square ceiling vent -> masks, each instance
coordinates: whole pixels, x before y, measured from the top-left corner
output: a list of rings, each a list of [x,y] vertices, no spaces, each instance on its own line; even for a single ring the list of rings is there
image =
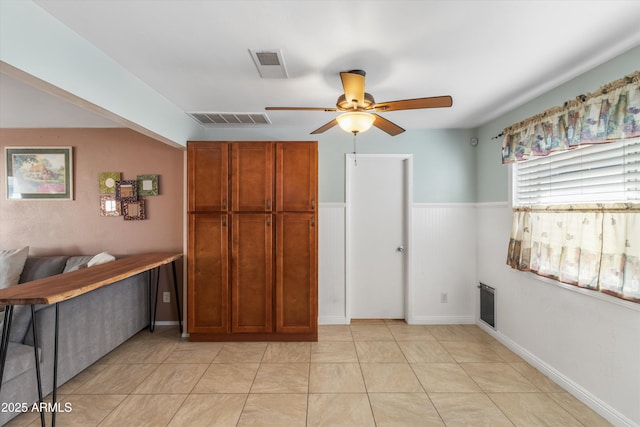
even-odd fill
[[[279,49],[263,50],[249,49],[250,54],[259,73],[262,78],[286,78],[288,77],[282,53]]]
[[[271,124],[271,123],[268,117],[265,113],[243,113],[209,112],[191,112],[193,113],[187,113],[201,124],[209,126],[214,126],[218,125],[222,126],[229,125],[262,125]]]

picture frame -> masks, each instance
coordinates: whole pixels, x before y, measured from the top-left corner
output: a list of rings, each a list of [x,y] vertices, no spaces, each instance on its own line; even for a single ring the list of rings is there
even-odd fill
[[[146,219],[145,204],[144,200],[139,200],[135,201],[122,201],[122,212],[125,220],[142,220]]]
[[[99,188],[100,194],[115,194],[116,184],[122,177],[120,172],[103,172],[99,174]]]
[[[11,200],[73,200],[73,147],[5,147],[5,163],[6,199]]]
[[[121,216],[121,202],[116,199],[115,195],[108,194],[104,195],[100,195],[100,204],[101,216]]]
[[[121,180],[116,182],[115,195],[116,199],[120,201],[137,201],[137,180]]]
[[[158,179],[158,175],[152,174],[147,174],[145,175],[137,175],[137,192],[138,196],[155,196],[159,194]]]

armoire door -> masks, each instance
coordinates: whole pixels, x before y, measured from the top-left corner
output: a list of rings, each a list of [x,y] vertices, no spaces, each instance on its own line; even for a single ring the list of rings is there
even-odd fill
[[[188,155],[188,208],[190,212],[198,212],[207,211],[211,212],[228,211],[228,160],[229,144],[225,142],[202,142],[189,142],[187,147]]]
[[[314,333],[317,329],[317,226],[315,213],[277,213],[276,238],[276,332],[287,333]]]
[[[231,269],[231,331],[235,333],[240,332],[273,332],[273,259],[272,240],[273,218],[271,214],[256,214],[242,213],[232,215],[232,237],[231,250],[232,254]]]
[[[217,213],[212,214],[198,213],[189,215],[188,231],[189,235],[189,250],[187,259],[188,277],[188,333],[229,333],[229,320],[228,265],[229,261],[228,252],[228,215]]]
[[[316,211],[317,193],[317,142],[277,142],[276,147],[276,208],[278,212],[305,212]]]
[[[232,211],[255,212],[270,212],[273,208],[273,145],[269,142],[236,142],[231,145],[231,171]]]

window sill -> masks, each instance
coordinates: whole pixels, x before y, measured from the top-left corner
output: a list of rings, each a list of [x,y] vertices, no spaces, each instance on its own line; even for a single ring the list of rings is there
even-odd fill
[[[530,272],[523,272],[537,280],[548,284],[557,286],[566,290],[590,297],[612,304],[617,305],[640,313],[640,303],[636,303],[619,298],[597,291],[568,284]]]

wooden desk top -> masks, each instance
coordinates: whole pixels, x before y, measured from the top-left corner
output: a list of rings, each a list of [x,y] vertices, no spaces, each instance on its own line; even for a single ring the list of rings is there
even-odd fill
[[[172,262],[183,257],[182,253],[150,253],[131,256],[106,263],[62,274],[52,276],[3,289],[0,289],[0,305],[54,304],[83,294],[118,281]]]

